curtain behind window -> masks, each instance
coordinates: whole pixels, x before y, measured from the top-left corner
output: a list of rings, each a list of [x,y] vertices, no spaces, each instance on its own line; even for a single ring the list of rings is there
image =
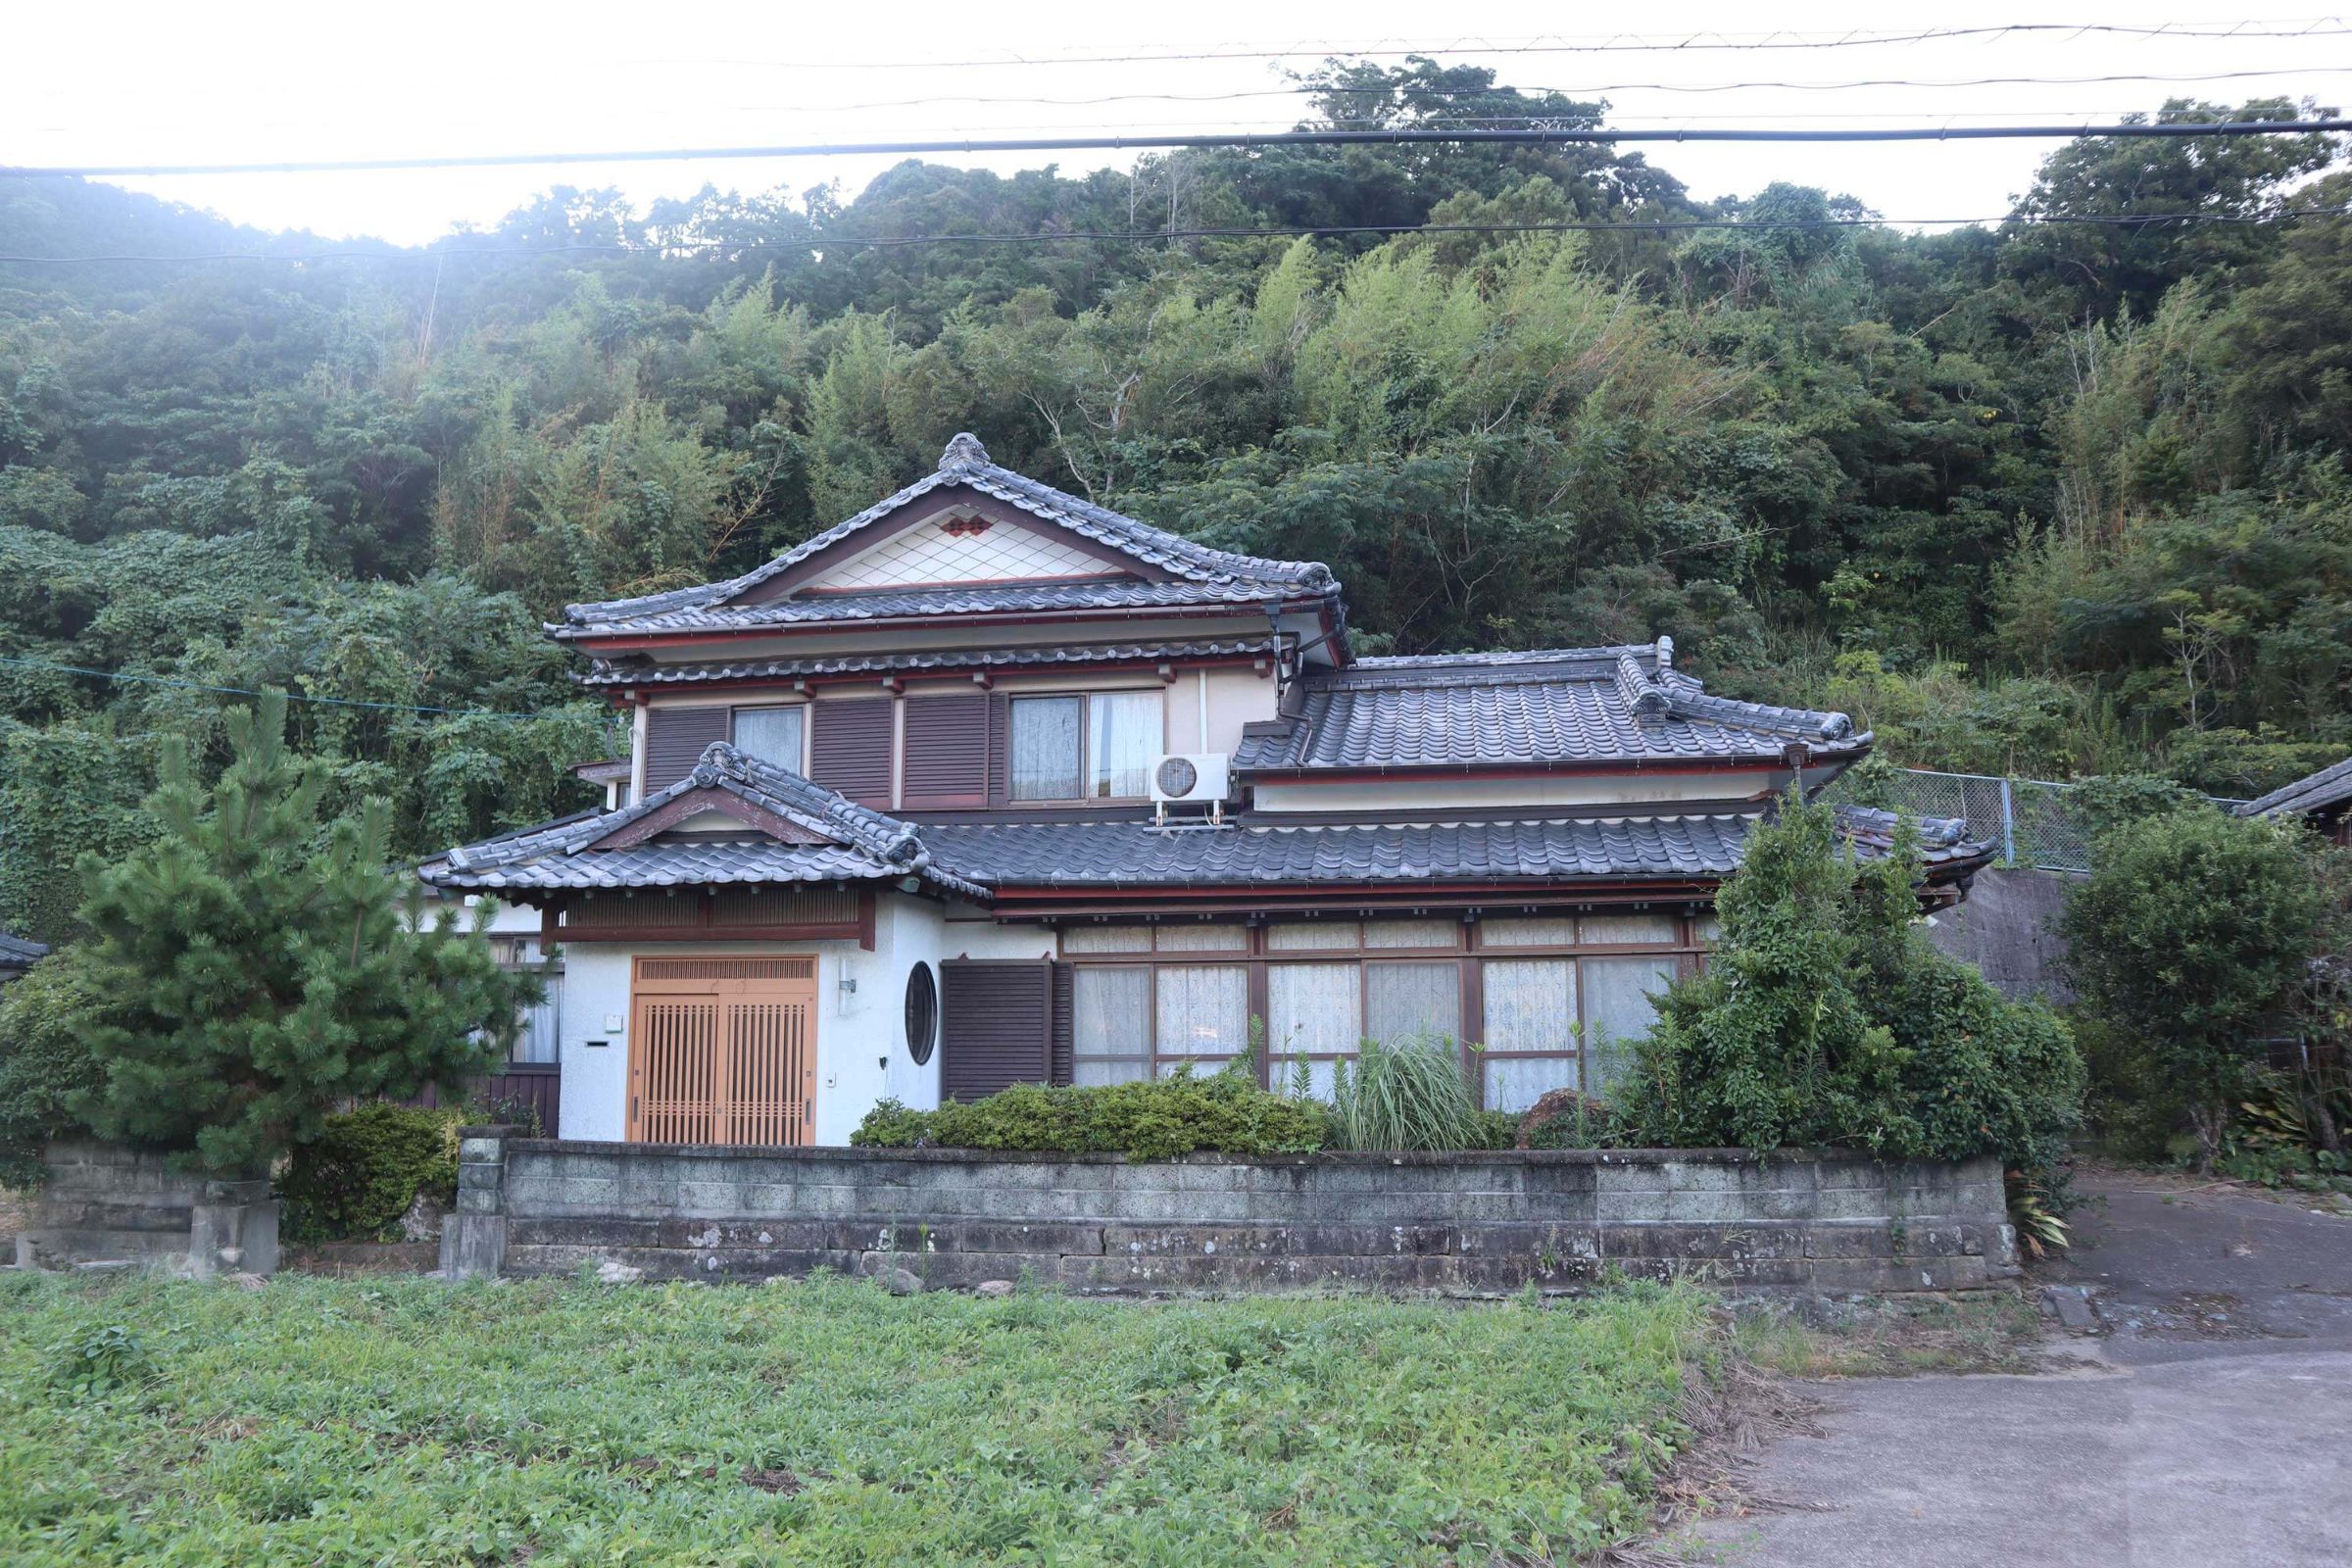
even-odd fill
[[[769,764],[797,774],[803,772],[805,710],[802,706],[736,710],[733,716],[733,743],[739,751]]]
[[[1017,699],[1010,704],[1010,798],[1023,801],[1074,800],[1080,796],[1080,758],[1079,735],[1082,699],[1074,697]]]
[[[1146,1079],[1151,1075],[1152,1028],[1152,975],[1146,968],[1081,966],[1074,974],[1072,1004],[1073,1082],[1078,1085],[1099,1085]]]
[[[1151,770],[1159,754],[1163,738],[1164,698],[1156,691],[1100,694],[1091,697],[1089,793],[1096,798],[1141,798],[1148,795]]]

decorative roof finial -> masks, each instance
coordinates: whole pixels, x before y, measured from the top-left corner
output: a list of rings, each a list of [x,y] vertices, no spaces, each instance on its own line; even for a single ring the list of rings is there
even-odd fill
[[[1655,649],[1656,667],[1662,673],[1671,669],[1673,665],[1674,644],[1671,635],[1661,634],[1656,638]]]
[[[985,448],[977,437],[969,432],[959,432],[952,438],[943,452],[937,467],[942,470],[961,466],[986,466],[991,462]]]

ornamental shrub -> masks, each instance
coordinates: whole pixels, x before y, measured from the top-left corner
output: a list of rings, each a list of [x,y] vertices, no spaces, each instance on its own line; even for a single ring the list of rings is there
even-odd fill
[[[77,1105],[102,1080],[102,1068],[84,1042],[83,1031],[107,1012],[107,999],[95,984],[80,948],[73,945],[46,958],[0,992],[0,1187],[29,1188],[43,1178],[42,1150],[51,1138],[89,1130]]]
[[[1332,1118],[1335,1146],[1358,1151],[1456,1151],[1478,1148],[1488,1134],[1458,1055],[1449,1039],[1409,1039],[1394,1044],[1362,1039],[1356,1058],[1335,1073]]]
[[[1740,1146],[1763,1153],[1780,1147],[1836,1145],[1893,1158],[1953,1158],[1989,1153],[2032,1171],[2048,1165],[2081,1116],[2083,1074],[2071,1035],[2046,1005],[2005,998],[1969,965],[1935,952],[1918,927],[1916,832],[1906,823],[1886,858],[1860,864],[1839,842],[1831,808],[1792,796],[1750,836],[1742,866],[1719,897],[1723,932],[1703,974],[1670,989],[1618,1100],[1622,1140],[1665,1146]]]
[[[2094,872],[2072,890],[2060,925],[2082,1008],[2116,1034],[2117,1054],[2141,1097],[2174,1101],[2196,1134],[2200,1167],[2209,1170],[2222,1149],[2233,1104],[2250,1090],[2254,1065],[2247,1047],[2294,1000],[2328,928],[2334,869],[2319,841],[2297,825],[2197,807],[2126,822],[2098,838]]]
[[[1021,1084],[967,1104],[951,1102],[935,1111],[915,1111],[893,1100],[881,1101],[852,1135],[851,1144],[862,1147],[949,1147],[1031,1152],[1121,1152],[1136,1160],[1174,1157],[1198,1152],[1261,1154],[1313,1152],[1327,1142],[1324,1108],[1269,1094],[1242,1073],[1227,1071],[1199,1077],[1182,1070],[1168,1078],[1104,1086],[1060,1087]]]
[[[296,1150],[276,1185],[286,1203],[284,1222],[289,1240],[388,1240],[420,1193],[445,1204],[454,1201],[458,1173],[458,1129],[464,1119],[459,1111],[373,1102],[326,1119],[321,1136]]]

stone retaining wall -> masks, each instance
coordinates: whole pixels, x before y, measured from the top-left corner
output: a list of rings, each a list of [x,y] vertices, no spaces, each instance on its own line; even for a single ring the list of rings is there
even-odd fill
[[[562,1275],[613,1264],[659,1278],[758,1279],[826,1268],[862,1273],[905,1267],[934,1287],[1022,1278],[1081,1291],[1234,1290],[1342,1284],[1472,1295],[1586,1286],[1611,1267],[1627,1275],[1816,1295],[1967,1290],[2016,1275],[1999,1167],[1992,1159],[1886,1164],[1843,1153],[1794,1153],[1761,1164],[1742,1151],[1581,1151],[1386,1155],[1356,1153],[1134,1162],[1112,1155],[1025,1155],[956,1150],[764,1150],[514,1139],[497,1127],[464,1131],[458,1209],[445,1224],[441,1261],[452,1275]]]
[[[58,1141],[43,1152],[47,1177],[32,1199],[27,1227],[17,1237],[17,1263],[24,1267],[63,1268],[126,1264],[207,1276],[217,1273],[272,1273],[278,1262],[278,1208],[268,1180],[220,1182],[173,1171],[164,1155],[81,1141]]]

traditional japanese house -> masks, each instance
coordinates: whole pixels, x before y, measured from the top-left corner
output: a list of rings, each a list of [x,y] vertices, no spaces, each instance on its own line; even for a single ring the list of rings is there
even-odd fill
[[[1648,1028],[1653,992],[1704,960],[1713,897],[1753,826],[1792,785],[1817,791],[1870,748],[1845,715],[1724,700],[1676,667],[1671,644],[1370,659],[1351,649],[1343,587],[1324,565],[1215,551],[995,466],[973,436],[957,435],[932,474],[744,576],[703,587],[573,608],[550,634],[587,657],[580,680],[631,716],[634,748],[609,807],[448,852],[421,869],[435,887],[537,907],[543,948],[564,955],[560,1121],[567,1137],[691,1142],[840,1143],[882,1096],[921,1107],[1024,1081],[1102,1083],[1231,1062],[1261,1030],[1260,1072],[1307,1069],[1319,1087],[1365,1037],[1451,1041],[1485,1104],[1518,1108],[1553,1086],[1605,1084],[1623,1045]],[[1927,824],[1930,899],[1955,899],[1990,852],[1949,823]],[[1883,850],[1892,819],[1851,813],[1856,842]]]
[[[0,984],[19,978],[49,953],[48,947],[36,942],[12,936],[0,930]]]

